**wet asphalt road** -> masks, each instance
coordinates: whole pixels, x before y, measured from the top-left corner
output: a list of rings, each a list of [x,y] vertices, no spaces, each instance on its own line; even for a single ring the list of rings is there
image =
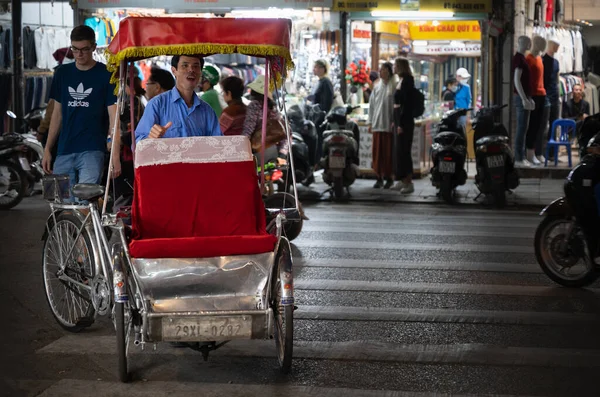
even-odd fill
[[[309,220],[294,245],[296,291],[295,358],[290,376],[279,375],[272,341],[257,341],[228,345],[213,353],[206,363],[198,352],[160,344],[157,351],[134,351],[130,360],[135,377],[130,385],[116,383],[115,337],[110,321],[103,319],[81,334],[69,334],[58,328],[47,307],[41,277],[41,234],[49,210],[39,196],[27,199],[12,211],[0,212],[0,308],[3,319],[0,329],[0,395],[15,396],[139,396],[417,396],[441,393],[468,395],[599,396],[600,390],[596,380],[600,370],[600,305],[598,285],[585,290],[569,290],[557,287],[540,272],[533,253],[533,234],[540,219],[535,212],[485,210],[475,206],[455,208],[441,205],[394,204],[316,204],[305,207]]]

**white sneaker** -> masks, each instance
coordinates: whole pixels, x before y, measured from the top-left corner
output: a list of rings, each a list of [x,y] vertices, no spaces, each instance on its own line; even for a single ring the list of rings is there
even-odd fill
[[[535,155],[534,157],[533,155],[532,160],[533,165],[538,165],[542,164],[542,161],[541,163]]]
[[[528,167],[533,167],[533,164],[526,159],[523,159],[523,166]]]
[[[390,186],[390,190],[395,190],[402,191],[402,188],[403,190],[405,186],[403,182],[399,181],[397,181],[395,185],[391,187]]]
[[[400,191],[401,194],[409,194],[414,192],[415,191],[413,182],[408,184],[406,184]]]
[[[542,155],[538,156],[537,157],[537,158],[540,163],[540,164],[544,164],[546,160],[544,156]]]

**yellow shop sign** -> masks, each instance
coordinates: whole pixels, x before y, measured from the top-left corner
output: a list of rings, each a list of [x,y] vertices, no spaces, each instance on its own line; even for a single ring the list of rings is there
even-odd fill
[[[478,21],[440,21],[436,22],[428,21],[426,22],[409,22],[409,26],[410,36],[412,40],[463,40],[474,41],[481,40],[481,35],[480,26]]]

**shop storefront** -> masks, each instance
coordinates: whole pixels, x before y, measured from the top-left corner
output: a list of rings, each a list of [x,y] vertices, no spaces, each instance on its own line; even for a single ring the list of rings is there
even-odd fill
[[[334,10],[350,12],[351,19],[349,62],[366,61],[372,70],[378,70],[380,65],[385,62],[391,62],[399,56],[408,58],[417,84],[425,95],[426,101],[426,112],[418,121],[413,144],[413,166],[417,177],[426,175],[429,171],[429,148],[434,130],[442,115],[452,105],[442,101],[445,81],[456,73],[459,68],[466,68],[471,76],[469,82],[473,100],[472,107],[480,106],[485,91],[482,73],[484,51],[486,51],[481,32],[482,21],[487,19],[487,13],[491,11],[491,2],[487,0],[481,1],[466,0],[458,3],[448,3],[425,0],[402,3],[398,12],[398,2],[383,0],[370,7],[359,2],[335,2]],[[361,110],[356,116],[362,130],[360,143],[361,171],[366,174],[371,173],[372,152],[371,135],[367,133],[366,122],[369,104],[363,104]],[[370,45],[365,44],[356,39],[354,29],[359,26],[370,33]]]

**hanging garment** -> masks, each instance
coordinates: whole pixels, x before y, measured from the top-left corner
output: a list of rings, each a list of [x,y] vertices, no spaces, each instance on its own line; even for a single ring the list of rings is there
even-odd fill
[[[584,72],[583,61],[583,48],[582,37],[581,33],[578,31],[573,33],[575,49],[574,54],[575,63],[574,72]]]
[[[554,0],[546,0],[546,10],[545,21],[548,22],[554,22]]]
[[[8,69],[12,67],[12,42],[11,29],[4,29],[0,35],[0,40],[2,47],[2,58],[0,61],[2,68]]]
[[[116,34],[117,30],[116,26],[113,20],[105,17],[103,20],[105,27],[107,40],[107,44],[110,44],[114,38]]]
[[[23,37],[22,35],[23,48],[24,68],[29,69],[35,69],[37,61],[35,39],[35,35],[34,31],[29,26],[23,27]]]
[[[56,33],[54,29],[48,28],[44,28],[43,40],[42,43],[43,49],[43,53],[45,57],[45,69],[52,69],[59,64],[54,58],[52,54],[54,53],[56,45],[55,44]]]
[[[96,37],[96,44],[99,46],[103,46],[107,45],[107,35],[106,26],[104,22],[100,18],[96,17],[87,18],[84,22],[84,25],[91,27],[95,31]]]
[[[44,40],[44,28],[39,28],[34,31],[34,36],[36,56],[37,59],[36,64],[37,68],[42,69],[47,69],[47,57],[45,53]]]

